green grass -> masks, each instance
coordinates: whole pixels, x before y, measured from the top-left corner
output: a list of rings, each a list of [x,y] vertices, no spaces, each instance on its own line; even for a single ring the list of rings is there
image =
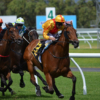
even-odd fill
[[[57,96],[56,97],[55,91],[53,95],[45,93],[45,92],[42,88],[42,86],[44,86],[40,80],[38,79],[39,84],[41,88],[41,95],[42,93],[41,97],[36,97],[35,92],[35,87],[31,84],[30,80],[30,76],[28,72],[26,72],[24,78],[25,84],[26,84],[25,88],[20,88],[19,86],[19,82],[20,78],[18,74],[12,74],[13,83],[11,87],[16,93],[15,95],[11,96],[11,95],[8,91],[4,94],[7,95],[3,97],[1,93],[0,94],[0,100],[60,100]],[[73,72],[73,74],[77,77],[76,88],[76,96],[75,94],[76,100],[99,100],[100,98],[100,89],[99,87],[100,83],[99,79],[100,81],[100,73],[98,72],[84,72],[85,77],[86,81],[87,89],[87,95],[83,95],[83,83],[82,78],[80,74],[80,72]],[[67,78],[62,77],[58,77],[57,79],[56,77],[56,84],[59,90],[64,96],[65,97],[61,100],[70,100],[69,99],[71,95],[72,89],[72,80]],[[43,73],[39,71],[43,77],[44,77],[44,74]]]
[[[40,80],[38,79],[39,84],[41,89],[41,97],[37,97],[35,94],[35,88],[30,81],[30,76],[28,72],[25,72],[24,80],[26,85],[25,88],[20,88],[19,85],[20,79],[19,74],[11,74],[13,81],[13,83],[11,87],[16,93],[16,95],[11,96],[11,95],[8,90],[7,90],[5,94],[6,96],[3,97],[1,91],[0,94],[0,100],[61,100],[56,96],[55,92],[53,95],[45,93],[45,92],[42,88],[42,86],[44,86]],[[77,77],[76,88],[76,96],[75,94],[76,100],[99,100],[100,98],[100,72],[84,72],[85,77],[86,81],[87,89],[87,95],[83,95],[83,85],[82,76],[81,78],[80,72],[73,72],[73,74]],[[70,96],[71,96],[72,88],[72,80],[67,78],[62,77],[58,77],[57,79],[56,77],[56,84],[60,92],[65,96],[62,100],[69,100]],[[92,43],[91,41],[92,49],[90,49],[89,45],[87,43],[81,42],[80,43],[80,48],[74,49],[72,45],[70,45],[69,53],[100,53],[100,49],[97,49],[97,42],[95,41]],[[90,68],[100,68],[100,58],[74,58],[74,60],[78,63],[81,68],[83,67]],[[71,60],[71,67],[76,67]],[[41,75],[45,78],[43,73],[39,71]]]

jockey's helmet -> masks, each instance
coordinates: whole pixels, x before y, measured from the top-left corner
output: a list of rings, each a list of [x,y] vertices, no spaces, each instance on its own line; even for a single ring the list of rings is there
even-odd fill
[[[0,23],[3,23],[3,21],[0,17]]]
[[[23,26],[24,22],[24,19],[22,17],[18,17],[20,18],[17,18],[16,23],[18,24],[22,24]]]
[[[63,16],[61,15],[57,15],[55,19],[56,22],[62,22],[60,23],[65,22],[65,20]]]

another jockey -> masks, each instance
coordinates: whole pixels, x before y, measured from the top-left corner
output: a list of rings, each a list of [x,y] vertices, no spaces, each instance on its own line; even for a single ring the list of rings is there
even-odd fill
[[[40,49],[39,52],[41,55],[42,49],[41,48],[43,48],[45,49],[49,46],[51,42],[56,40],[57,38],[58,40],[59,34],[58,36],[58,31],[65,29],[64,28],[64,24],[65,20],[63,16],[62,15],[58,15],[54,18],[56,19],[47,20],[42,26],[43,30],[43,35],[44,39],[48,40],[44,42],[46,43],[45,44],[47,44],[47,46],[44,48],[45,45],[43,44],[42,45]],[[49,44],[49,45],[48,45],[48,44]]]
[[[18,17],[20,18],[17,18],[16,23],[12,23],[15,24],[17,24],[16,28],[19,30],[19,35],[22,36],[23,36],[23,35],[26,31],[26,26],[24,24],[24,19],[22,17]]]
[[[3,21],[0,17],[0,34],[2,30],[2,26],[1,28]]]

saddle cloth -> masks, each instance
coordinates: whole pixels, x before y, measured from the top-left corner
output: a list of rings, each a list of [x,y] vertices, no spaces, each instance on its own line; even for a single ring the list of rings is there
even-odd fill
[[[44,42],[46,41],[44,39],[43,41],[39,41],[36,46],[37,47],[33,48],[32,52],[31,52],[36,59],[41,63],[41,57],[43,53],[48,47],[49,43],[48,44]]]

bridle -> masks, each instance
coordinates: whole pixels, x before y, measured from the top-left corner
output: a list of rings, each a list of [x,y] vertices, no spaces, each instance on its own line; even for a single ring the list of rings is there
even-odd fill
[[[9,38],[12,40],[6,39],[1,39],[1,41],[7,41],[11,43],[12,44],[13,43],[17,43],[18,44],[19,39],[14,39],[11,37]],[[7,33],[9,36],[9,33],[10,35],[9,30],[11,28],[7,29]],[[6,56],[0,55],[0,57],[9,57],[9,55]],[[11,44],[10,47],[11,49]]]
[[[30,34],[29,36],[30,32],[31,32],[35,30],[36,29],[33,29],[29,31],[28,34],[29,40],[25,38],[27,37],[23,36],[22,37],[29,45],[30,41]],[[24,54],[14,51],[16,50],[11,49],[11,51],[12,51],[18,55],[22,56]],[[13,42],[12,41],[12,43],[13,43]]]
[[[61,59],[68,58],[70,56],[58,57],[54,55],[48,50],[48,51],[54,58]],[[55,40],[57,41],[52,41],[56,43],[57,42],[63,43],[64,42],[69,43],[67,44],[71,43],[70,39],[69,41],[61,41]],[[65,30],[64,32],[60,33],[65,35],[63,36],[67,39],[69,39],[68,35],[66,34],[67,32]],[[68,24],[71,26],[73,25]],[[60,36],[59,37],[60,39]]]

